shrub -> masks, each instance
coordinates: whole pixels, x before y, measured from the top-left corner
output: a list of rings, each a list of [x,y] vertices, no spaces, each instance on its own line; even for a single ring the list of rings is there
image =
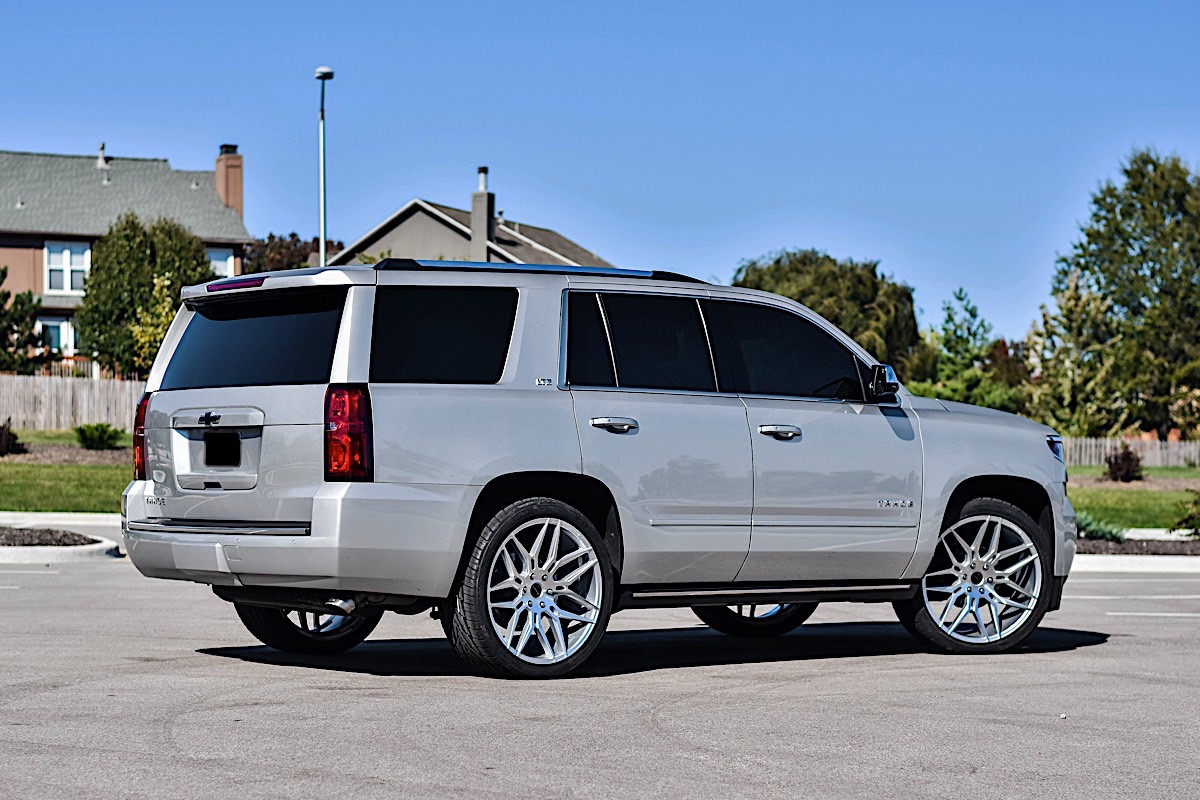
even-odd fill
[[[124,430],[116,428],[106,423],[83,424],[74,429],[82,447],[88,450],[111,450],[120,449],[126,433]]]
[[[13,431],[11,423],[11,416],[0,426],[0,456],[11,454],[18,454],[27,452],[26,446],[18,441],[17,434]]]
[[[1190,488],[1193,497],[1189,500],[1182,501],[1179,505],[1181,515],[1171,527],[1172,531],[1180,530],[1189,531],[1192,538],[1200,538],[1200,490]]]
[[[1123,444],[1120,450],[1111,452],[1105,459],[1108,478],[1113,481],[1128,482],[1143,479],[1143,474],[1140,457],[1130,449],[1127,444]]]
[[[1123,542],[1125,538],[1124,530],[1118,526],[1097,519],[1085,511],[1077,511],[1077,518],[1078,534],[1080,538],[1118,542]]]

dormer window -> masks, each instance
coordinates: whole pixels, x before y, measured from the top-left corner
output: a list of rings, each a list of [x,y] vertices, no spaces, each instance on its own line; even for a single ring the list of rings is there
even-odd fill
[[[45,255],[45,292],[63,294],[83,294],[86,277],[90,268],[91,249],[87,242],[47,242],[44,249]]]

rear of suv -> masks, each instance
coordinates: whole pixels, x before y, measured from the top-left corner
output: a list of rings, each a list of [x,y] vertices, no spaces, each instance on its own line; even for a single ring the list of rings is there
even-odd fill
[[[458,653],[482,673],[553,676],[578,667],[599,644],[611,613],[624,608],[690,606],[712,628],[739,636],[777,636],[800,626],[821,601],[891,601],[904,627],[933,647],[952,652],[998,652],[1018,644],[1058,602],[1074,551],[1074,514],[1067,500],[1061,442],[1050,429],[1012,415],[908,395],[891,372],[822,318],[784,298],[665,274],[627,270],[386,260],[378,264],[244,276],[188,288],[149,377],[135,424],[135,478],[122,496],[123,532],[132,562],[147,576],[210,583],[261,642],[288,652],[339,653],[363,641],[387,610],[411,615],[432,609]]]

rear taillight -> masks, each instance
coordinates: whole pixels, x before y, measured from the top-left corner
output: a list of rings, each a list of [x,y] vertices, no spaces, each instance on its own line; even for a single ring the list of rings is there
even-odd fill
[[[145,420],[151,393],[144,393],[140,399],[136,409],[133,432],[133,458],[134,480],[146,480],[145,437]]]
[[[327,391],[325,403],[325,481],[372,481],[372,469],[371,415],[369,394],[366,385],[331,385]]]

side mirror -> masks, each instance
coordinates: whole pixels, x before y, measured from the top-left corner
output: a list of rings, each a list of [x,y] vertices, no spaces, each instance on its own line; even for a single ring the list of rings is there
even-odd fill
[[[871,377],[868,389],[870,402],[894,402],[900,388],[900,384],[893,368],[889,365],[874,365],[871,369]]]

